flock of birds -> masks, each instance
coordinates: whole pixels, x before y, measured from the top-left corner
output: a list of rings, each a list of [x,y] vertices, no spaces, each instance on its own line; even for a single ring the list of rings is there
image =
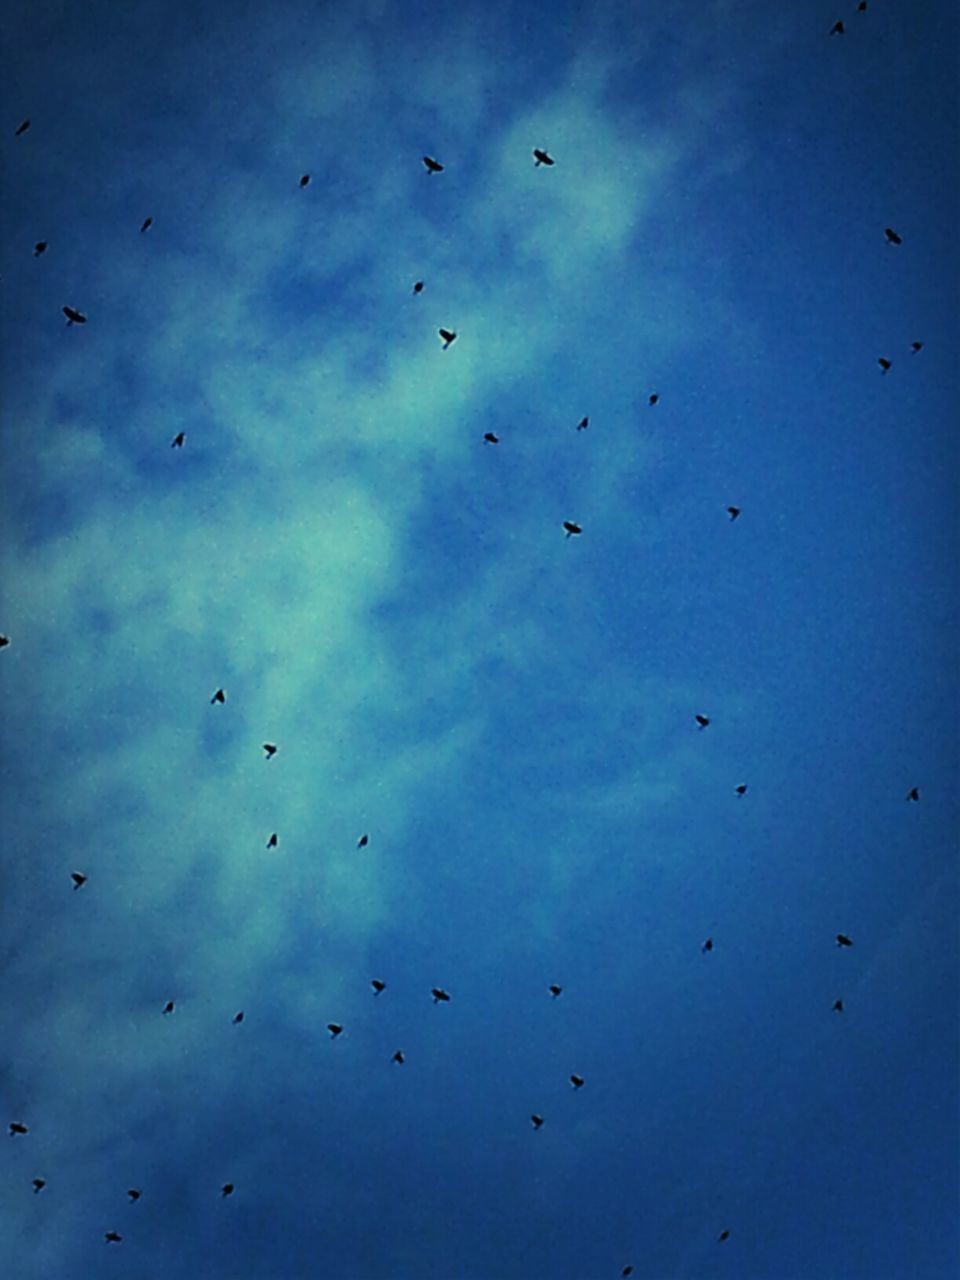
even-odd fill
[[[88,317],[76,307],[64,305],[62,309],[68,326],[87,324]],[[556,161],[545,149],[533,148],[534,167],[553,167]],[[421,160],[429,177],[442,173],[445,165],[432,156],[424,155]],[[27,1137],[29,1127],[18,1119],[9,1123],[9,1137]],[[567,539],[583,534],[582,526],[573,520],[564,520],[562,526]],[[446,351],[458,337],[455,330],[442,327],[437,332]],[[434,1005],[451,1001],[451,994],[441,987],[432,987],[431,994]],[[902,246],[902,236],[890,226],[884,229],[885,241],[892,246]],[[83,889],[89,881],[85,873],[75,870],[71,875],[74,892]],[[326,1025],[331,1038],[335,1042],[345,1031],[343,1023],[331,1022]],[[842,932],[835,935],[836,946],[844,950],[853,946],[853,938]],[[105,1244],[120,1244],[123,1239],[121,1233],[112,1228],[104,1232]],[[585,1088],[585,1077],[571,1072],[569,1082],[575,1093]],[[385,981],[375,977],[369,982],[376,998],[388,988]],[[35,1176],[31,1183],[34,1195],[39,1195],[48,1185],[43,1177]],[[533,1130],[540,1130],[546,1121],[543,1114],[535,1112],[529,1116]],[[219,687],[210,698],[211,706],[226,703],[226,691]],[[706,730],[711,722],[708,716],[698,712],[693,718],[699,730]],[[132,1205],[139,1201],[143,1193],[140,1187],[130,1187],[126,1193]],[[278,744],[267,742],[261,744],[268,760],[278,753]],[[34,256],[41,257],[49,247],[48,240],[38,240],[34,247]],[[181,430],[173,438],[170,448],[183,448],[187,435]],[[175,1001],[169,998],[162,1007],[161,1014],[167,1018],[175,1012]],[[893,360],[883,355],[877,359],[883,374],[889,373]],[[489,430],[483,437],[484,443],[494,446],[500,443],[499,435]],[[404,1051],[398,1047],[389,1060],[400,1066],[406,1061]],[[227,1198],[235,1192],[234,1183],[226,1182],[220,1188],[220,1197]],[[557,1000],[564,988],[552,982],[548,988],[550,999]],[[730,505],[726,509],[730,521],[736,521],[742,512],[738,506]],[[277,849],[279,841],[278,832],[272,832],[266,843],[266,849]],[[846,30],[843,20],[837,20],[829,35],[844,35]],[[701,946],[701,953],[708,954],[714,950],[714,939],[708,936]],[[18,138],[30,129],[30,119],[24,119],[14,132]],[[919,802],[921,792],[913,786],[906,794],[907,801]],[[140,233],[147,233],[153,224],[153,217],[147,216],[140,227]],[[243,1024],[245,1014],[241,1008],[231,1017],[234,1025]],[[575,427],[578,432],[589,428],[589,416],[583,416]],[[369,844],[369,834],[363,833],[357,841],[357,849],[363,849]],[[743,797],[748,791],[747,783],[741,783],[734,788],[736,796]],[[844,1012],[843,998],[837,998],[832,1005],[832,1012]],[[424,290],[424,281],[418,279],[413,285],[413,293],[419,295]],[[306,172],[298,180],[301,190],[310,184],[311,178]],[[730,1239],[730,1230],[725,1227],[717,1236],[719,1243]],[[916,355],[923,347],[923,342],[916,340],[911,343],[911,352]],[[655,406],[660,399],[658,391],[649,394],[648,405]],[[623,1266],[621,1274],[625,1279],[633,1273],[633,1265]],[[860,0],[856,13],[864,13],[868,8],[866,0]],[[9,636],[0,635],[0,649],[10,644]]]

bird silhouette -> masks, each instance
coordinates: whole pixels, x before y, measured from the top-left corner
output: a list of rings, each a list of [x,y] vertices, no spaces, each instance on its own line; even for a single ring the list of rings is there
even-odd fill
[[[386,988],[386,984],[380,980],[374,979],[370,981],[373,988],[375,996],[380,994]]]
[[[278,749],[276,745],[271,743],[263,743],[263,748],[266,754],[266,758],[269,759],[274,755],[275,755]]]
[[[562,993],[562,986],[555,984],[550,984],[549,989],[552,998],[555,999]]]
[[[917,353],[923,348],[924,344],[922,341],[913,341],[911,344],[911,349],[913,353]]]
[[[853,945],[852,939],[841,933],[836,934],[836,942],[838,947],[849,947]]]
[[[233,1194],[235,1188],[233,1183],[227,1183],[222,1186],[221,1191],[222,1198]]]
[[[710,719],[707,717],[700,714],[696,714],[695,719],[700,729],[705,729],[710,723]]]
[[[135,1188],[131,1188],[126,1191],[131,1203],[135,1203],[140,1198],[142,1193],[140,1189]]]
[[[405,1057],[403,1051],[398,1049],[392,1056],[391,1061],[402,1065],[405,1061]]]
[[[832,1006],[832,1010],[836,1012],[843,1012],[844,1008],[843,999],[837,999]]]
[[[0,648],[7,647],[10,643],[10,638],[4,635],[0,635]]]
[[[357,848],[362,848],[367,846],[369,842],[369,838],[368,834],[364,833],[360,837],[357,842]]]
[[[171,443],[171,448],[180,448],[183,446],[185,439],[185,433],[181,431],[174,438]]]
[[[535,158],[535,168],[542,165],[553,166],[555,162],[553,158],[544,150],[537,148],[533,148],[533,155]]]
[[[331,1034],[331,1038],[335,1040],[343,1031],[343,1026],[335,1023],[331,1023],[326,1025]]]
[[[888,359],[882,357],[877,359],[883,374],[886,374],[892,366],[892,362]]]
[[[583,1086],[585,1082],[583,1078],[576,1074],[571,1074],[570,1080],[574,1090],[578,1090]]]
[[[431,157],[424,155],[423,162],[429,174],[442,172],[444,168],[443,164]]]
[[[735,789],[735,791],[738,796],[742,796],[746,793],[748,788],[746,784],[739,784]]]
[[[648,401],[649,405],[653,406],[658,402],[659,398],[659,393],[653,393],[649,395]]]
[[[576,429],[579,431],[587,429],[589,426],[589,418],[585,415],[579,422]]]
[[[534,1113],[530,1117],[535,1130],[539,1130],[542,1126],[544,1122],[543,1118],[541,1115]]]
[[[701,953],[707,953],[712,951],[714,946],[712,937],[708,937],[701,946]]]
[[[896,231],[891,228],[887,227],[884,232],[885,237],[888,243],[894,245],[898,246],[902,244],[902,238]]]
[[[20,1122],[11,1122],[9,1125],[9,1136],[22,1135],[26,1135],[28,1132],[28,1128]]]
[[[34,1190],[34,1194],[37,1194],[45,1187],[46,1183],[43,1178],[33,1178],[32,1183]]]
[[[494,432],[486,432],[483,438],[485,442],[495,445],[499,443],[499,438]]]
[[[305,174],[301,176],[299,181],[299,185],[301,189],[306,187],[310,181],[310,174]]]
[[[211,705],[214,703],[218,703],[223,704],[225,701],[225,691],[220,687],[215,693],[211,699]]]
[[[440,336],[444,341],[443,351],[449,348],[449,347],[457,337],[457,333],[441,327],[438,331]]]
[[[30,119],[24,119],[15,131],[15,136],[19,137],[30,128]]]
[[[844,24],[842,20],[838,20],[830,31],[830,35],[840,34],[844,34],[845,30]]]
[[[413,294],[419,294],[423,291],[424,285],[424,281],[416,281],[413,286]]]
[[[857,7],[857,12],[860,13],[867,11],[867,0],[861,0]]]
[[[62,310],[67,318],[67,328],[75,323],[84,325],[87,321],[87,317],[77,310],[68,306],[63,306]]]
[[[622,1269],[621,1276],[625,1278],[630,1276],[633,1272],[633,1268],[632,1265],[627,1265]]]
[[[115,1231],[110,1231],[105,1233],[104,1238],[106,1243],[118,1243],[122,1241],[122,1236]]]
[[[268,849],[272,848],[276,848],[278,844],[278,836],[276,832],[275,832],[270,835],[266,846]]]
[[[148,216],[144,221],[141,226],[140,231],[141,234],[145,232],[152,226],[153,222],[152,216]]]
[[[40,241],[35,244],[34,251],[34,256],[37,257],[43,254],[46,250],[48,246],[48,241]]]
[[[919,788],[913,787],[907,794],[906,799],[909,801],[919,802]]]
[[[563,528],[565,529],[567,538],[575,535],[579,535],[583,532],[581,526],[571,521],[565,520],[563,523]]]
[[[239,1024],[243,1022],[244,1018],[244,1010],[239,1010],[234,1016],[232,1020],[233,1024]]]
[[[175,1010],[175,1002],[172,1000],[168,1000],[164,1006],[162,1012],[165,1016],[169,1015]]]
[[[730,1232],[728,1229],[724,1229],[719,1235],[718,1240],[721,1242],[725,1241],[729,1238]]]
[[[740,508],[733,506],[728,506],[727,510],[731,521],[736,520],[740,514]]]
[[[70,874],[74,884],[74,891],[75,891],[82,887],[87,882],[87,876],[82,873],[76,872]]]
[[[449,994],[443,989],[434,987],[432,990],[433,1001],[435,1004],[441,1002],[449,1002],[451,998]]]

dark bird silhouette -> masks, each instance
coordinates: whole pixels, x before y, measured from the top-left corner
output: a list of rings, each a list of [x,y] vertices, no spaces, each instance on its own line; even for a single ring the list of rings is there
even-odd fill
[[[4,635],[0,635],[0,648],[7,647],[10,643],[10,638]]]
[[[131,1203],[135,1203],[141,1196],[141,1190],[136,1188],[131,1188],[126,1191]]]
[[[721,1242],[725,1241],[729,1238],[730,1232],[728,1229],[724,1229],[719,1235],[718,1240]]]
[[[391,1061],[402,1065],[404,1063],[405,1059],[403,1051],[398,1049],[392,1056]]]
[[[76,309],[66,306],[61,309],[67,318],[67,326],[70,327],[73,323],[84,324],[87,322],[87,317]]]
[[[632,1274],[633,1270],[632,1265],[627,1265],[622,1269],[621,1276],[624,1277],[628,1277]]]
[[[582,527],[571,521],[565,520],[563,523],[567,538],[572,536],[582,534]]]
[[[70,874],[74,884],[74,891],[75,891],[82,887],[87,882],[87,876],[82,873],[76,872]]]
[[[34,256],[37,257],[44,253],[48,246],[48,241],[40,241],[35,244],[34,251]]]
[[[424,281],[416,281],[413,286],[413,294],[419,294],[423,291],[424,285]]]
[[[907,794],[906,799],[909,801],[919,802],[919,788],[913,787]]]
[[[222,1186],[221,1191],[222,1198],[233,1194],[235,1188],[233,1183],[227,1183]]]
[[[152,216],[148,216],[144,221],[140,229],[141,234],[145,232],[152,226],[153,222]]]
[[[831,30],[829,35],[842,34],[846,33],[843,21],[839,19],[835,24]]]
[[[424,155],[423,162],[429,174],[442,172],[444,168],[443,164],[431,157]]]
[[[577,426],[577,431],[580,431],[589,428],[589,418],[585,415],[580,421]]]
[[[730,520],[733,521],[737,519],[740,513],[740,508],[733,506],[728,506],[727,511],[730,517]]]
[[[364,833],[357,841],[357,848],[362,848],[367,846],[369,842],[369,838],[368,834]]]
[[[659,393],[652,393],[649,397],[648,401],[649,405],[653,406],[658,402],[659,398]]]
[[[305,174],[301,176],[299,181],[299,185],[301,189],[306,187],[310,181],[310,174]]]
[[[444,340],[443,350],[446,350],[453,342],[457,336],[456,332],[450,331],[441,327],[438,332],[440,337]]]
[[[533,152],[535,159],[535,168],[542,165],[553,166],[555,162],[553,158],[545,151],[534,147]]]
[[[122,1241],[122,1236],[115,1231],[110,1231],[105,1233],[104,1238],[106,1243],[118,1243]]]
[[[239,1024],[243,1022],[244,1018],[244,1010],[239,1010],[234,1016],[232,1020],[233,1024]]]
[[[45,1187],[46,1183],[44,1179],[40,1178],[33,1178],[32,1183],[34,1190],[34,1194],[37,1194]]]
[[[539,1130],[542,1126],[544,1122],[543,1117],[535,1113],[531,1115],[531,1119],[534,1129]]]
[[[375,996],[380,994],[386,987],[386,984],[380,980],[375,979],[370,981],[373,988]]]
[[[499,438],[494,432],[486,432],[483,438],[485,442],[495,445],[499,443]]]
[[[223,704],[225,701],[225,691],[220,687],[215,693],[211,699],[211,705],[214,703],[219,703]]]
[[[924,344],[922,341],[913,341],[911,344],[911,349],[913,353],[917,353],[923,348]]]
[[[702,945],[701,949],[702,953],[707,953],[713,951],[713,941],[712,937],[708,937]]]
[[[896,231],[891,228],[887,227],[884,232],[887,242],[894,245],[898,246],[902,244],[902,238]]]
[[[838,947],[849,947],[853,945],[852,939],[841,933],[836,934],[836,942]]]
[[[434,987],[432,990],[433,1001],[435,1004],[441,1002],[449,1002],[451,998],[449,994],[443,989]]]
[[[736,794],[739,796],[743,796],[747,791],[747,784],[739,784],[735,789]]]
[[[266,846],[268,849],[272,848],[276,848],[278,844],[278,836],[276,832],[275,832],[270,835]]]
[[[278,749],[276,745],[271,743],[263,743],[263,748],[266,754],[266,758],[268,759],[275,755]]]
[[[552,998],[555,999],[562,993],[562,986],[555,984],[550,984],[549,990]]]
[[[857,12],[861,13],[867,11],[867,0],[861,0],[857,7]]]
[[[878,358],[878,363],[880,364],[883,374],[886,374],[892,366],[892,362],[888,359],[880,357],[882,358]]]
[[[15,136],[19,137],[30,128],[30,119],[24,119],[15,131]]]
[[[165,1016],[169,1015],[173,1012],[175,1007],[175,1002],[172,1000],[168,1000],[164,1006],[162,1011]]]
[[[832,1006],[832,1010],[836,1012],[843,1012],[844,1008],[843,999],[837,999]]]
[[[576,1074],[571,1074],[570,1079],[572,1085],[575,1090],[581,1089],[585,1082],[583,1078]]]
[[[181,431],[174,438],[171,443],[171,448],[180,448],[183,446],[185,439],[185,433]]]
[[[710,719],[707,717],[700,714],[696,714],[695,719],[700,729],[705,729],[710,723]]]
[[[22,1135],[26,1135],[28,1132],[28,1127],[19,1122],[11,1122],[9,1125],[9,1136]]]
[[[330,1031],[332,1039],[336,1039],[342,1033],[343,1029],[342,1025],[334,1023],[329,1023],[326,1028]]]

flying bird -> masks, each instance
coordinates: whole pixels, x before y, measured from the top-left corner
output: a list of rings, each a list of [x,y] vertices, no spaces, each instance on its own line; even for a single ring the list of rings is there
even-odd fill
[[[37,1194],[45,1187],[46,1183],[43,1178],[33,1178],[32,1183],[34,1190],[34,1194]]]
[[[883,374],[886,374],[892,366],[892,362],[888,359],[880,357],[882,358],[878,358],[878,363],[880,364]]]
[[[542,1126],[544,1122],[543,1117],[535,1113],[530,1116],[534,1129],[539,1130]]]
[[[490,444],[499,444],[499,438],[494,432],[488,432],[483,437],[484,441]]]
[[[28,1127],[19,1122],[11,1122],[9,1125],[9,1136],[22,1135],[26,1135],[28,1132]]]
[[[913,341],[911,344],[911,348],[913,353],[917,353],[923,348],[924,344],[922,341]]]
[[[919,789],[914,786],[907,794],[906,799],[909,801],[919,802]]]
[[[836,934],[836,942],[838,947],[849,947],[853,945],[852,941],[848,936],[841,933]]]
[[[555,162],[553,158],[545,151],[534,147],[533,152],[535,159],[535,167],[539,167],[540,165],[553,166]]]
[[[392,1056],[391,1061],[402,1065],[404,1063],[405,1059],[403,1051],[398,1049]]]
[[[577,426],[577,431],[580,431],[589,428],[589,418],[585,415],[580,421]]]
[[[152,226],[153,222],[152,216],[148,216],[144,221],[140,229],[141,234],[145,232]]]
[[[443,350],[446,350],[450,346],[457,336],[456,332],[450,331],[441,327],[438,332],[440,337],[444,340],[444,345]]]
[[[705,729],[710,723],[710,719],[707,717],[700,714],[696,714],[695,719],[700,729]]]
[[[305,174],[301,176],[299,181],[299,185],[301,189],[306,187],[310,181],[310,174]]]
[[[433,1001],[435,1004],[439,1002],[449,1002],[451,998],[449,994],[443,989],[434,987],[436,988],[432,988]]]
[[[211,705],[214,703],[219,703],[223,704],[225,701],[225,691],[221,688],[216,691],[216,692],[211,699]]]
[[[278,749],[276,745],[271,743],[263,743],[263,748],[266,754],[266,758],[268,759],[275,755]]]
[[[742,796],[746,793],[748,788],[746,784],[739,784],[735,789],[735,791],[738,796]]]
[[[832,1006],[832,1010],[836,1012],[843,1012],[844,1008],[843,999],[837,999]]]
[[[861,0],[857,7],[857,12],[863,13],[867,10],[867,0]]]
[[[566,531],[567,538],[582,533],[582,528],[574,522],[565,520],[562,525]]]
[[[82,887],[87,882],[87,876],[82,873],[76,872],[70,874],[74,884],[74,891],[75,891]]]
[[[106,1243],[118,1243],[122,1241],[122,1236],[115,1231],[110,1231],[105,1233],[104,1238]]]
[[[844,34],[845,30],[844,24],[842,20],[838,20],[831,30],[829,35]]]
[[[0,648],[7,647],[10,643],[10,638],[4,635],[0,635]]]
[[[372,979],[371,984],[374,989],[374,994],[378,995],[386,988],[386,984],[382,980]]]
[[[622,1269],[621,1276],[624,1277],[628,1277],[632,1274],[633,1270],[632,1265],[627,1265]]]
[[[35,244],[34,252],[34,256],[37,257],[44,253],[48,246],[48,241],[40,241]]]
[[[180,448],[183,446],[185,439],[185,433],[181,431],[174,438],[171,443],[171,448]]]
[[[724,1229],[720,1234],[718,1238],[720,1242],[726,1241],[729,1237],[730,1233],[728,1229]]]
[[[239,1010],[234,1016],[232,1020],[233,1024],[239,1024],[243,1022],[244,1016],[244,1010]]]
[[[175,1002],[172,1000],[168,1000],[164,1006],[162,1011],[165,1016],[171,1014],[174,1010],[175,1006]]]
[[[549,990],[552,998],[555,999],[562,993],[562,986],[555,984],[550,984]]]
[[[270,835],[266,846],[268,849],[277,847],[278,843],[278,836],[276,832],[275,832]]]
[[[891,228],[887,227],[884,232],[885,237],[888,243],[898,246],[902,244],[902,238],[896,231]]]
[[[433,158],[425,155],[423,158],[423,162],[429,174],[438,173],[444,170],[444,165]]]
[[[740,513],[740,508],[733,506],[728,506],[727,511],[730,517],[730,520],[733,521],[737,519]]]
[[[131,1203],[135,1203],[141,1196],[141,1190],[136,1188],[131,1188],[126,1191]]]
[[[66,315],[68,327],[75,323],[82,324],[87,323],[87,317],[77,310],[68,306],[63,306],[62,311]]]
[[[18,127],[15,132],[15,136],[19,137],[29,129],[30,125],[30,119],[25,119]]]
[[[713,948],[713,941],[712,937],[708,937],[701,946],[701,952],[706,953],[711,952]]]
[[[342,1025],[334,1023],[329,1023],[327,1027],[331,1034],[331,1038],[335,1039],[342,1033],[343,1029]]]
[[[659,398],[659,393],[652,393],[649,397],[648,401],[649,405],[653,406],[658,402]]]
[[[576,1074],[571,1074],[570,1079],[572,1085],[575,1090],[581,1089],[585,1082],[583,1078]]]
[[[422,292],[424,287],[424,281],[416,281],[413,286],[413,293],[418,294]]]
[[[357,840],[357,848],[362,848],[368,845],[369,841],[369,836],[365,833]]]
[[[234,1184],[230,1183],[222,1185],[221,1191],[222,1197],[226,1197],[230,1195],[234,1192]]]

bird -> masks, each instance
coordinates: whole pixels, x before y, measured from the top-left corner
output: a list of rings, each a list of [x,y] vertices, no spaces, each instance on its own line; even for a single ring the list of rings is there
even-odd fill
[[[225,691],[220,687],[215,693],[211,699],[211,705],[214,703],[219,703],[223,704],[225,701]]]
[[[360,836],[357,842],[357,848],[362,848],[368,845],[369,841],[369,836],[365,833]]]
[[[335,1040],[343,1031],[342,1025],[334,1023],[329,1023],[327,1027],[331,1034],[331,1038]]]
[[[730,520],[733,521],[737,519],[740,513],[740,508],[733,506],[728,506],[727,511],[730,517]]]
[[[7,647],[10,643],[10,638],[4,635],[0,635],[0,648]]]
[[[34,1194],[37,1194],[45,1187],[46,1183],[44,1178],[33,1178],[32,1183],[34,1190]]]
[[[145,232],[152,226],[153,222],[152,216],[148,216],[144,221],[141,226],[140,231],[141,234]]]
[[[700,714],[696,714],[695,719],[700,729],[705,729],[710,723],[710,718]]]
[[[917,353],[923,348],[924,344],[922,341],[913,341],[911,344],[911,348],[913,353]]]
[[[571,521],[565,520],[562,525],[566,531],[567,538],[572,536],[582,534],[582,527]]]
[[[633,1269],[632,1265],[627,1265],[622,1269],[621,1276],[624,1277],[628,1277],[633,1273]]]
[[[70,874],[74,884],[74,891],[75,891],[82,887],[87,882],[87,876],[82,873],[76,872]]]
[[[425,155],[423,158],[423,162],[429,174],[438,173],[444,170],[444,165],[433,158]]]
[[[832,1006],[832,1010],[836,1012],[843,1012],[844,1008],[843,999],[837,999]]]
[[[742,796],[746,793],[748,788],[746,784],[739,784],[735,789],[735,791],[738,796]]]
[[[443,328],[438,329],[440,338],[444,340],[444,345],[443,350],[446,350],[453,342],[457,338],[457,333]]]
[[[729,1237],[730,1233],[728,1229],[724,1229],[720,1234],[718,1238],[720,1242],[726,1241]]]
[[[499,436],[492,432],[485,433],[483,438],[485,442],[495,445],[499,443]]]
[[[424,285],[423,281],[418,280],[414,283],[413,288],[413,294],[419,294],[423,291]]]
[[[48,241],[40,241],[35,244],[34,251],[34,256],[37,257],[44,253],[48,246]]]
[[[373,988],[375,996],[380,994],[386,987],[386,984],[380,980],[374,979],[370,981]]]
[[[577,426],[577,431],[580,431],[589,428],[589,418],[585,415],[580,421]]]
[[[534,1129],[539,1130],[542,1126],[544,1122],[543,1117],[535,1113],[530,1116]]]
[[[712,937],[708,937],[701,946],[701,952],[706,953],[711,952],[713,948],[713,941]]]
[[[268,759],[275,755],[278,749],[276,745],[271,743],[263,743],[263,748],[266,754],[266,758]]]
[[[659,393],[653,393],[649,395],[648,401],[649,405],[653,406],[658,402],[659,398]]]
[[[919,789],[913,786],[907,794],[906,798],[908,801],[919,802]]]
[[[135,1203],[141,1196],[141,1190],[136,1188],[131,1188],[126,1191],[131,1203]]]
[[[835,24],[831,30],[829,35],[841,34],[841,35],[845,33],[845,29],[843,21],[839,19]]]
[[[234,1192],[234,1184],[230,1183],[222,1185],[221,1192],[222,1197],[226,1197],[230,1195]]]
[[[403,1051],[398,1049],[392,1056],[391,1061],[402,1065],[404,1063],[405,1059]]]
[[[24,119],[15,131],[15,136],[19,137],[30,128],[30,119]]]
[[[180,448],[183,446],[185,438],[185,433],[181,431],[174,438],[171,443],[171,448]]]
[[[175,1002],[172,1000],[168,1000],[164,1006],[162,1011],[165,1016],[171,1014],[174,1010],[175,1006]]]
[[[555,984],[550,984],[549,989],[552,998],[555,999],[562,993],[562,986]]]
[[[585,1082],[583,1078],[576,1074],[571,1074],[570,1079],[572,1085],[575,1090],[577,1090],[581,1088]]]
[[[244,1016],[244,1010],[239,1010],[234,1016],[232,1020],[233,1024],[239,1024],[243,1022]]]
[[[449,1002],[451,998],[449,994],[443,989],[434,987],[432,989],[433,1001],[435,1004],[441,1002]]]
[[[122,1236],[115,1231],[110,1231],[105,1233],[104,1240],[108,1243],[118,1243],[122,1241]]]
[[[892,362],[888,359],[882,357],[877,359],[879,364],[880,364],[883,374],[886,374],[892,366]]]
[[[857,12],[861,13],[867,11],[867,0],[861,0],[857,7]]]
[[[535,159],[535,167],[539,167],[540,165],[553,166],[555,162],[553,158],[545,151],[534,147],[533,152]]]
[[[68,327],[75,323],[82,324],[87,323],[87,317],[77,310],[68,306],[63,306],[62,311],[67,317],[67,325]]]
[[[270,835],[266,846],[268,849],[277,847],[278,843],[278,834],[275,832]]]
[[[896,231],[889,227],[886,227],[884,233],[885,237],[888,243],[898,246],[902,244],[902,238]]]
[[[838,947],[849,947],[853,945],[852,939],[841,933],[836,934],[836,942]]]
[[[301,176],[299,181],[299,185],[301,189],[306,187],[310,181],[310,174],[305,174]]]
[[[9,1136],[22,1135],[26,1135],[28,1132],[28,1128],[20,1122],[10,1122],[9,1127]]]

